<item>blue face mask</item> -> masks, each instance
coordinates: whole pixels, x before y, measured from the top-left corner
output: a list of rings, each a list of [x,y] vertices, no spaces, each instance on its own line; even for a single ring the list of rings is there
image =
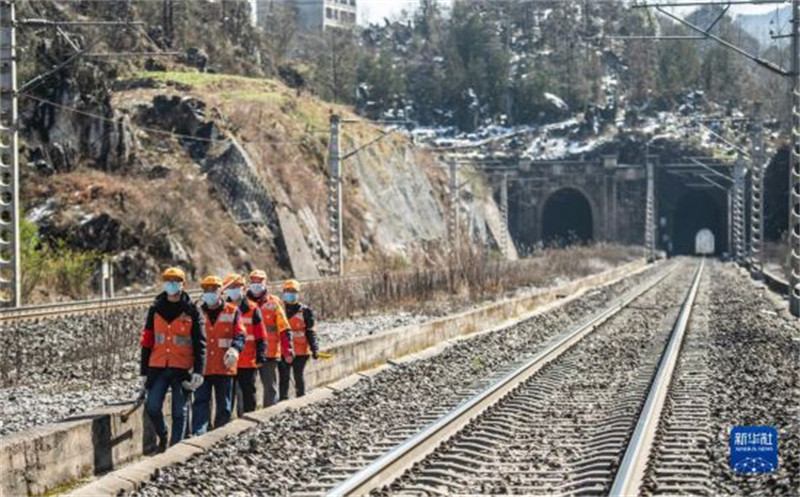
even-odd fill
[[[249,287],[251,293],[258,296],[262,294],[266,291],[266,288],[264,284],[260,283],[251,283]]]
[[[164,282],[163,289],[168,295],[174,295],[178,294],[181,290],[181,283],[173,281]]]
[[[215,292],[206,292],[202,294],[202,299],[205,304],[210,306],[218,303],[219,299],[219,295]]]
[[[237,287],[238,288],[233,288],[227,289],[225,293],[226,297],[227,298],[233,301],[237,301],[241,299],[242,295],[242,293],[241,288]]]
[[[296,303],[298,299],[298,297],[296,293],[285,293],[284,292],[283,297],[284,302],[289,303],[289,304]]]

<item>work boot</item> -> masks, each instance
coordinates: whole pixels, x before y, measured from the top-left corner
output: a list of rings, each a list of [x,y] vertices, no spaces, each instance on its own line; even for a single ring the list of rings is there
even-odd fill
[[[158,437],[158,445],[156,453],[160,454],[165,452],[167,448],[168,444],[168,441],[166,436],[162,437]]]

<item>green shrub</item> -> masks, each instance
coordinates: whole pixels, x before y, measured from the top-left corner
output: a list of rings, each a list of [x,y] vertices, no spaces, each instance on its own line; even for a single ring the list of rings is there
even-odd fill
[[[85,297],[91,292],[91,277],[99,261],[99,254],[94,251],[79,251],[68,247],[65,240],[56,240],[49,244],[39,236],[36,224],[22,218],[20,225],[20,251],[22,279],[22,302],[28,302],[35,288],[46,288],[54,291],[61,295],[73,298]]]

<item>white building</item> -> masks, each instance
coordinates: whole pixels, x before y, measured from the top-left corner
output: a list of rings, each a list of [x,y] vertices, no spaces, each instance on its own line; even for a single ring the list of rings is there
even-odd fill
[[[253,24],[262,27],[266,26],[267,17],[269,10],[278,5],[289,5],[296,9],[300,25],[307,29],[324,29],[332,27],[341,28],[351,28],[357,25],[358,9],[357,0],[250,0],[252,8]]]

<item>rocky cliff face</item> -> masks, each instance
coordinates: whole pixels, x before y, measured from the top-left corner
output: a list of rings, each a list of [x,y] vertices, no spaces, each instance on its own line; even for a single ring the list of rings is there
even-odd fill
[[[41,103],[32,108],[27,135],[30,160],[24,175],[23,191],[28,215],[48,238],[65,238],[72,247],[101,251],[113,257],[119,286],[152,283],[162,265],[182,264],[196,279],[206,273],[267,268],[271,277],[313,278],[330,272],[327,227],[327,122],[330,111],[355,120],[347,109],[319,102],[269,80],[190,73],[145,73],[118,80],[107,102],[89,102],[73,88],[66,88],[51,98],[57,105]],[[446,236],[445,224],[447,179],[445,169],[430,155],[416,148],[399,132],[364,149],[344,162],[345,255],[347,271],[358,271],[389,255],[432,262],[443,256]],[[475,241],[498,234],[496,207],[487,189],[477,184],[466,187],[460,200]],[[343,127],[341,152],[346,153],[378,137],[382,131],[368,123],[346,123]]]

